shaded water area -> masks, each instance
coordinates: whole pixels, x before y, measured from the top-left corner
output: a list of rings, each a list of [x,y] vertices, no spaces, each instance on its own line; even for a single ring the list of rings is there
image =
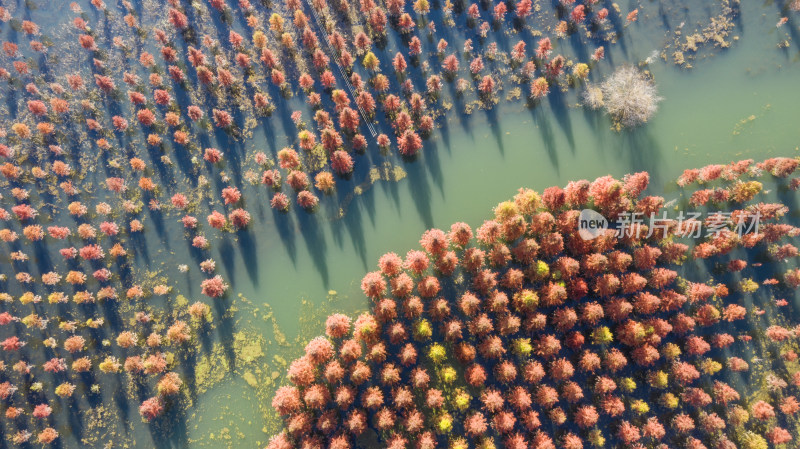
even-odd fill
[[[646,171],[651,174],[650,192],[672,200],[682,195],[674,182],[684,169],[748,158],[760,160],[776,156],[799,156],[800,134],[798,119],[800,65],[797,40],[781,50],[777,43],[798,32],[796,20],[776,29],[782,2],[743,2],[728,40],[731,48],[703,48],[689,69],[674,65],[671,44],[676,29],[700,27],[716,13],[717,2],[687,10],[662,2],[620,2],[622,11],[640,7],[639,20],[628,26],[620,41],[606,48],[606,59],[594,67],[589,79],[598,82],[620,64],[639,64],[651,71],[663,100],[653,121],[633,131],[616,132],[601,111],[589,111],[578,105],[580,88],[552,94],[531,108],[524,101],[502,102],[490,111],[478,109],[467,115],[457,99],[414,161],[382,156],[373,141],[350,179],[339,182],[333,200],[323,200],[314,215],[294,206],[286,215],[269,208],[269,195],[262,186],[241,185],[253,222],[247,229],[217,237],[210,251],[203,253],[191,247],[179,220],[149,214],[154,231],[138,239],[131,270],[169,279],[174,290],[192,302],[201,295],[199,262],[210,257],[217,261],[217,272],[232,286],[227,297],[232,309],[217,305],[218,318],[202,343],[201,360],[194,360],[198,387],[191,392],[192,406],[155,427],[141,423],[135,405],[116,392],[120,384],[102,381],[102,398],[124,409],[132,424],[103,427],[100,415],[96,426],[63,432],[62,447],[80,447],[76,440],[91,435],[92,447],[174,447],[261,447],[277,429],[269,402],[275,387],[284,381],[287,361],[300,354],[307,339],[321,333],[325,316],[333,311],[354,314],[369,306],[359,287],[363,273],[374,270],[381,254],[392,251],[402,254],[418,245],[419,237],[427,228],[447,229],[458,220],[476,227],[490,217],[492,208],[524,186],[538,191],[573,180]],[[258,126],[244,142],[225,141],[225,136],[211,136],[219,145],[247,155],[257,148],[276,152],[294,129],[287,112],[304,101],[297,98],[278,102],[272,125]],[[580,42],[558,41],[565,53],[588,54]],[[62,7],[41,4],[32,14],[39,18],[58,13]],[[389,67],[392,50],[378,56]],[[193,183],[190,174],[176,183]],[[2,272],[13,273],[4,259]],[[454,35],[450,45],[463,46]],[[180,264],[189,264],[189,272],[179,270]]]
[[[795,88],[800,73],[795,46],[784,52],[777,50],[771,28],[774,17],[762,17],[763,6],[743,5],[740,41],[731,49],[696,63],[694,69],[682,70],[660,60],[650,65],[664,101],[654,121],[639,130],[620,133],[611,130],[609,120],[600,113],[583,111],[572,92],[552,98],[532,111],[518,104],[501,106],[490,113],[452,114],[424,147],[422,155],[414,163],[402,165],[408,176],[397,183],[380,181],[351,201],[343,218],[327,220],[338,211],[324,207],[314,218],[297,209],[286,216],[276,215],[263,206],[264,221],[255,226],[245,245],[255,245],[247,252],[235,241],[219,254],[234,290],[251,300],[258,312],[243,315],[237,326],[257,328],[272,342],[273,323],[263,319],[263,303],[269,304],[276,320],[291,341],[296,334],[308,337],[322,333],[322,319],[308,320],[308,313],[319,309],[352,313],[365,310],[368,305],[359,288],[362,274],[375,269],[378,256],[391,250],[401,254],[416,246],[422,231],[432,227],[445,229],[458,220],[477,226],[490,215],[491,208],[523,185],[540,191],[549,186],[610,174],[617,176],[644,170],[651,172],[651,193],[663,191],[667,200],[678,196],[673,181],[687,168],[742,159],[797,155],[800,130],[796,125],[800,91]],[[250,417],[258,408],[271,413],[263,397],[251,395],[249,385],[232,375],[201,399],[198,414],[201,424],[188,430],[191,440],[231,430],[236,446],[265,441],[261,421]],[[649,39],[627,41],[626,51],[612,46],[608,60],[639,62],[660,47],[663,29]],[[231,409],[232,417],[219,416],[221,402]],[[265,370],[284,373],[283,368],[272,365]],[[273,347],[265,347],[266,358],[271,360]],[[369,175],[354,176],[353,184]]]

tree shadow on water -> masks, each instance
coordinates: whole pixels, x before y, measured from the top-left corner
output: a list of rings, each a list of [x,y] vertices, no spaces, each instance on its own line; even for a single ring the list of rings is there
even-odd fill
[[[505,157],[505,151],[504,144],[502,140],[502,132],[496,108],[494,107],[485,111],[487,120],[491,130],[496,142],[497,147],[500,153],[501,157]]]
[[[280,237],[280,241],[283,245],[293,264],[296,268],[297,251],[295,239],[296,239],[295,231],[292,217],[289,213],[279,211],[273,208],[271,208],[273,216],[273,221]]]
[[[556,122],[561,128],[565,135],[571,151],[574,155],[575,149],[575,143],[569,111],[567,107],[565,95],[560,89],[555,89],[547,96],[551,112],[556,117]]]
[[[168,237],[166,229],[163,215],[160,210],[148,209],[150,220],[153,225],[153,227],[160,238],[160,242],[164,249],[169,250],[170,248],[170,240]]]
[[[133,250],[135,261],[141,261],[145,265],[149,264],[151,260],[147,243],[144,233],[140,232],[136,232],[129,235],[129,247]]]
[[[332,226],[335,234],[341,235],[343,229],[347,231],[351,239],[354,249],[358,255],[364,269],[367,270],[367,260],[366,241],[364,237],[363,226],[361,215],[361,211],[363,204],[369,202],[368,197],[374,197],[375,192],[367,192],[366,194],[358,196],[357,200],[352,202],[348,210],[341,219],[332,222]]]
[[[620,150],[620,157],[629,159],[631,170],[635,172],[646,171],[650,174],[650,183],[656,185],[662,185],[663,181],[662,176],[658,168],[664,163],[661,151],[661,147],[657,140],[650,131],[647,125],[630,130],[621,130],[626,134],[622,140],[622,146]]]
[[[229,371],[235,370],[236,366],[236,358],[235,349],[233,345],[234,341],[234,336],[235,324],[234,317],[230,314],[225,306],[228,301],[227,295],[214,302],[214,307],[216,310],[216,316],[220,317],[217,325],[217,329],[219,336],[218,340],[223,348],[223,353],[228,363]]]
[[[541,139],[553,167],[557,174],[559,171],[559,164],[556,146],[550,119],[547,111],[543,111],[541,106],[535,102],[529,102],[528,105],[533,121],[540,132]]]
[[[398,188],[398,182],[394,182],[390,181],[391,182],[382,182],[381,185],[383,190],[392,200],[395,206],[395,208],[399,213],[400,201],[400,196]]]
[[[185,448],[189,447],[189,433],[187,425],[187,417],[185,411],[185,407],[177,406],[169,407],[170,412],[161,418],[158,426],[151,422],[149,427],[156,449],[179,448]]]
[[[334,192],[331,193],[328,201],[321,201],[319,213],[323,213],[331,224],[331,228],[333,241],[339,248],[343,248],[343,240],[342,233],[343,229],[341,226],[337,226],[337,222],[342,219],[353,198],[351,186],[352,182],[352,177],[348,177],[337,180],[337,186]]]
[[[625,19],[622,12],[617,13],[612,0],[604,0],[603,5],[609,12],[607,20],[613,30],[617,35],[618,39],[615,43],[615,47],[621,51],[625,59],[628,60],[628,49],[624,38],[625,34]],[[629,8],[628,12],[634,8]]]
[[[298,218],[299,232],[303,237],[305,241],[307,249],[314,265],[318,272],[323,283],[324,288],[328,290],[330,281],[327,263],[326,254],[327,249],[325,239],[317,217],[302,210],[297,210],[295,214]]]
[[[70,431],[75,438],[79,441],[83,440],[84,434],[84,424],[79,413],[68,413],[68,423]],[[79,405],[71,397],[68,403],[71,404],[67,407],[77,410],[79,409]]]
[[[406,169],[408,180],[408,185],[417,210],[426,228],[433,228],[433,217],[430,199],[430,189],[429,182],[426,175],[426,171],[423,165],[419,160],[415,162],[406,164]]]
[[[658,8],[658,17],[661,21],[661,25],[667,32],[671,32],[673,28],[669,11],[665,7],[664,3],[659,3]]]
[[[607,147],[608,128],[609,122],[602,111],[598,110],[592,110],[586,107],[582,107],[583,115],[586,122],[590,127],[592,135],[592,141],[598,153],[603,154]]]
[[[440,160],[438,152],[439,147],[436,141],[431,138],[425,142],[423,147],[425,167],[428,171],[433,182],[436,186],[442,196],[444,196],[443,179],[443,174]]]
[[[462,94],[456,93],[451,97],[454,105],[453,110],[444,118],[451,118],[458,121],[461,126],[461,132],[473,137],[471,122],[472,120],[472,114],[465,111],[466,105],[466,97]],[[455,93],[455,87],[451,88]],[[448,120],[443,120],[441,121],[445,122]]]
[[[258,259],[256,249],[257,244],[253,234],[253,230],[248,227],[248,228],[237,231],[238,240],[239,239],[237,247],[241,250],[245,268],[249,277],[254,286],[258,287]]]
[[[193,402],[198,398],[198,386],[196,380],[197,354],[189,352],[183,353],[183,352],[179,355],[180,359],[180,364],[183,368],[183,373],[184,382],[188,391],[189,396]],[[202,332],[201,331],[199,338],[201,339],[207,339],[208,335]]]
[[[451,141],[449,123],[448,118],[450,117],[445,116],[440,119],[438,123],[439,127],[436,131],[441,138],[448,152],[451,153],[452,148]]]
[[[370,194],[366,194],[371,188],[376,180],[371,179],[371,171],[373,167],[372,160],[365,160],[364,164],[350,176],[352,179],[365,180],[359,185],[363,185],[367,182],[371,183],[362,194],[355,195],[352,200],[358,202],[360,207],[359,212],[366,211],[372,225],[375,225],[376,216],[375,197]],[[354,194],[356,186],[351,183],[346,186],[347,190],[343,192],[345,195]],[[374,161],[374,166],[380,170],[381,166],[379,161]],[[369,152],[363,157],[371,159]],[[349,208],[345,213],[346,215],[350,213]]]
[[[114,399],[121,422],[130,422],[131,419],[139,419],[138,410],[131,411],[130,402],[127,397],[125,389],[120,387],[115,389],[114,394]],[[132,417],[131,414],[137,415]]]
[[[229,276],[233,277],[235,267],[235,263],[234,258],[235,250],[234,245],[230,242],[230,238],[226,234],[225,238],[220,241],[219,246],[219,254],[223,265]]]

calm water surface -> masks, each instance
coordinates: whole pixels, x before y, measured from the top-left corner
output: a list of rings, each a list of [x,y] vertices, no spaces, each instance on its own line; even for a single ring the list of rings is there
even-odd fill
[[[670,62],[656,56],[649,65],[664,101],[652,122],[635,131],[620,133],[610,130],[610,121],[600,113],[581,109],[574,91],[553,95],[537,108],[529,109],[520,103],[503,104],[490,113],[478,110],[468,115],[451,112],[415,162],[400,165],[408,175],[398,182],[378,181],[348,202],[343,192],[338,200],[346,206],[343,217],[336,218],[340,206],[325,200],[315,216],[293,208],[287,215],[274,213],[262,188],[244,192],[255,223],[248,231],[224,236],[212,246],[211,256],[218,261],[218,271],[232,286],[231,297],[238,311],[218,325],[214,337],[228,342],[236,332],[261,336],[262,358],[235,369],[209,390],[199,394],[172,442],[177,446],[204,447],[253,447],[264,444],[275,427],[264,417],[270,413],[269,394],[276,383],[281,383],[285,368],[275,356],[287,360],[303,348],[292,344],[322,332],[321,317],[334,310],[352,314],[368,307],[359,287],[363,274],[375,268],[378,257],[389,250],[402,254],[418,245],[419,235],[430,226],[446,229],[457,220],[476,226],[489,216],[492,207],[524,186],[540,191],[551,185],[564,185],[571,180],[647,170],[651,173],[651,191],[671,199],[678,195],[673,181],[684,169],[748,158],[797,155],[799,138],[800,72],[797,43],[782,51],[777,45],[786,31],[775,29],[779,8],[759,2],[742,2],[740,20],[728,40],[738,35],[731,48],[692,62],[694,69],[681,69]],[[660,52],[682,20],[687,30],[696,26],[698,18],[678,12],[658,15],[656,3],[646,2],[639,19],[618,43],[607,48],[607,59],[594,68],[590,78],[596,83],[616,65],[626,62],[636,64]],[[164,235],[147,237],[146,248],[157,268],[178,282],[177,289],[191,301],[200,297],[201,274],[195,263],[185,275],[176,266],[198,258],[185,241],[179,222],[164,222]],[[262,130],[247,145],[249,149],[281,147]],[[356,186],[367,178],[366,158],[356,160],[361,167],[349,182]],[[150,447],[151,435],[136,434],[137,447]],[[373,153],[370,163],[379,166],[387,159]],[[708,18],[708,10],[697,15]],[[131,409],[132,420],[139,416]]]
[[[550,185],[564,185],[571,180],[647,170],[651,173],[651,191],[672,198],[678,196],[673,181],[687,168],[751,158],[798,155],[800,89],[795,88],[800,75],[796,45],[785,51],[777,49],[774,7],[746,3],[742,5],[742,23],[733,33],[741,37],[732,48],[694,62],[694,69],[682,69],[659,58],[649,65],[664,100],[653,122],[636,131],[620,133],[611,130],[609,120],[600,113],[585,111],[571,92],[532,110],[516,105],[506,105],[489,115],[479,110],[468,116],[452,114],[416,163],[403,165],[409,176],[398,183],[379,182],[352,201],[343,219],[328,221],[324,208],[311,220],[302,211],[275,218],[265,207],[266,222],[253,232],[258,266],[246,269],[250,260],[236,249],[230,257],[232,269],[225,274],[237,291],[257,304],[268,302],[288,339],[300,333],[298,322],[308,308],[298,307],[299,300],[352,313],[366,309],[367,303],[359,288],[363,273],[375,269],[378,256],[391,250],[401,254],[418,246],[419,235],[430,227],[448,228],[453,222],[464,221],[475,227],[490,215],[492,207],[524,186],[541,191]],[[189,430],[194,439],[226,427],[240,429],[248,441],[265,441],[260,418],[240,422],[216,418],[220,401],[243,408],[243,418],[259,407],[268,406],[247,395],[248,385],[234,376],[201,398],[200,414],[204,424]],[[646,40],[624,39],[624,52],[620,45],[611,47],[607,60],[638,62],[647,58],[665,42],[665,29],[657,26]],[[242,321],[261,329],[269,340],[273,324],[243,316]],[[609,63],[600,63],[598,72],[609,73]],[[329,290],[336,291],[334,304],[327,302]],[[324,328],[320,325],[310,331],[320,333]],[[656,22],[648,17],[641,24]]]

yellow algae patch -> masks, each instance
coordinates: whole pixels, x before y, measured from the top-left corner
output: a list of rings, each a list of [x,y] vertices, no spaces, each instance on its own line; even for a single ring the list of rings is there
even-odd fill
[[[717,16],[711,17],[709,22],[700,28],[684,34],[681,27],[675,30],[673,42],[669,45],[674,48],[673,59],[675,64],[690,68],[689,60],[694,59],[703,46],[710,43],[715,47],[722,49],[730,47],[731,43],[728,39],[731,31],[735,29],[735,22],[736,10],[731,6],[739,3],[734,0],[723,0],[719,8],[720,12]],[[737,35],[730,38],[734,41],[738,40]]]
[[[734,135],[739,135],[744,127],[749,124],[756,120],[757,117],[755,115],[751,115],[746,118],[739,121],[734,127],[734,129],[732,133]]]
[[[85,447],[107,447],[126,448],[134,446],[134,442],[130,437],[127,429],[120,428],[125,424],[120,418],[115,410],[102,405],[86,410],[84,413],[84,421],[86,424],[81,442]]]
[[[509,101],[517,100],[517,99],[521,98],[522,94],[522,90],[518,87],[513,87],[515,88],[510,89],[508,93],[507,92],[506,100]]]
[[[195,370],[195,377],[198,393],[202,394],[224,380],[231,371],[231,367],[225,346],[220,343],[215,343],[211,352],[202,356],[198,361]],[[237,368],[241,369],[264,357],[263,349],[264,337],[248,332],[240,332],[233,335],[233,353],[235,358],[234,363]],[[245,380],[250,383],[244,375]]]
[[[237,357],[245,363],[249,363],[259,358],[263,357],[263,353],[261,343],[258,339],[254,339],[246,336],[242,333],[235,334],[235,342],[234,346],[236,351]]]
[[[175,303],[177,307],[182,308],[186,307],[190,304],[189,303],[188,299],[182,295],[178,294],[175,299]]]
[[[305,159],[304,160],[306,169],[310,172],[320,171],[326,165],[328,158],[326,151],[321,144],[317,144],[309,150],[304,150]]]
[[[285,335],[281,330],[277,322],[275,322],[273,317],[273,334],[277,344],[281,346],[289,346]]]
[[[279,366],[284,367],[288,364],[285,358],[279,355],[274,355],[273,358],[274,363]]]
[[[254,374],[250,371],[246,371],[242,376],[249,386],[256,388],[258,387],[258,383],[256,378]]]
[[[227,373],[227,362],[219,363],[215,360],[211,361],[216,357],[213,355],[200,360],[195,368],[195,379],[198,386],[198,392],[203,393],[224,379]]]
[[[702,35],[698,33],[686,36],[686,41],[684,45],[684,48],[689,51],[696,52],[698,49],[698,43],[704,42],[704,39]]]

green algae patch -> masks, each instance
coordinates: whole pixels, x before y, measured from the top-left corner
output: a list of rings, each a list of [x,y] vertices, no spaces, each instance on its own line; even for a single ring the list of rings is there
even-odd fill
[[[198,387],[198,392],[202,394],[203,393],[224,379],[227,373],[227,362],[218,363],[214,360],[211,360],[215,357],[212,353],[211,357],[204,358],[199,361],[195,369],[195,376]]]
[[[277,323],[273,317],[273,335],[275,339],[277,344],[281,346],[287,346],[288,344],[285,334],[281,331],[280,327]]]
[[[223,343],[215,343],[210,353],[203,356],[198,360],[195,372],[195,377],[198,393],[202,394],[224,380],[232,370],[232,363],[238,370],[251,365],[256,361],[264,357],[263,346],[265,342],[263,337],[250,332],[243,331],[234,334],[232,344],[234,360],[229,360],[228,350]],[[247,383],[251,384],[250,378],[255,382],[255,376],[248,371],[242,375]]]
[[[261,341],[257,340],[261,337],[256,337],[255,341],[252,337],[245,336],[243,332],[241,332],[235,335],[235,348],[237,348],[237,358],[245,363],[249,363],[255,361],[255,360],[264,356],[262,349]]]
[[[83,436],[80,441],[85,447],[105,447],[124,448],[135,447],[135,441],[133,441],[129,432],[132,424],[127,423],[120,419],[116,410],[102,405],[86,410],[82,413],[86,426],[83,432]]]
[[[250,386],[254,388],[258,388],[258,383],[256,378],[254,374],[250,371],[246,371],[242,376],[245,381]]]
[[[309,172],[314,172],[322,170],[326,165],[328,158],[327,153],[321,144],[317,144],[309,150],[305,150],[305,166]]]
[[[273,358],[273,362],[277,365],[283,367],[287,366],[287,362],[285,358],[279,355],[274,355]]]
[[[175,305],[180,308],[184,308],[188,307],[189,303],[189,300],[184,296],[180,294],[178,294],[175,299]]]

